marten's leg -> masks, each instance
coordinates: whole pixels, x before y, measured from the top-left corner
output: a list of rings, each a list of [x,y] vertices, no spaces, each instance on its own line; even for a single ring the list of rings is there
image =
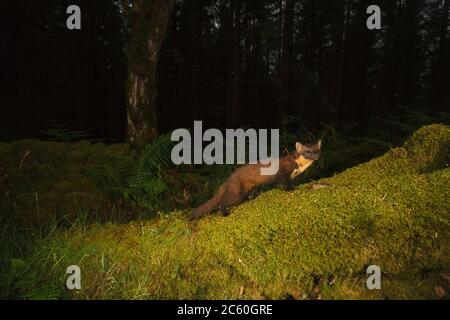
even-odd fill
[[[228,208],[225,207],[221,205],[219,206],[219,210],[224,217],[228,216],[230,214]]]
[[[246,194],[241,194],[241,190],[240,189],[236,189],[234,190],[227,190],[224,195],[220,202],[219,207],[219,209],[224,217],[229,215],[229,208],[239,205],[245,198]]]
[[[248,194],[246,198],[249,200],[253,199],[257,196],[259,191],[258,188],[255,188],[251,190]]]
[[[292,185],[292,181],[289,176],[285,176],[287,177],[283,177],[281,181],[282,186],[285,191],[292,191],[293,189]]]

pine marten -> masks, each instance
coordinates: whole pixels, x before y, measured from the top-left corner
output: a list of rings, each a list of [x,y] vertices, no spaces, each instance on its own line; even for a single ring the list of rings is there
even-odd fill
[[[272,175],[261,175],[261,168],[270,166],[270,164],[263,164],[259,163],[246,165],[235,170],[233,173],[219,189],[213,198],[199,207],[193,210],[189,217],[192,220],[198,219],[208,214],[217,209],[226,217],[229,213],[229,208],[236,206],[243,202],[254,189],[258,187],[277,183],[281,183],[285,190],[292,190],[291,181],[306,170],[315,161],[319,159],[321,146],[321,140],[316,143],[304,145],[298,142],[296,144],[296,150],[289,154],[273,161],[279,161],[278,172]]]

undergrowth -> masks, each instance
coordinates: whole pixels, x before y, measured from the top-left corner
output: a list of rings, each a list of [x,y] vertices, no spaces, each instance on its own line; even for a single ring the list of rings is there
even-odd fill
[[[1,273],[1,295],[5,297],[25,298],[118,299],[281,299],[286,298],[305,299],[322,298],[381,299],[448,298],[450,266],[450,202],[449,183],[450,128],[442,125],[432,125],[419,130],[402,147],[394,148],[382,156],[333,176],[313,183],[303,184],[291,193],[273,189],[238,207],[226,218],[214,215],[192,224],[185,219],[185,211],[173,211],[151,220],[136,220],[126,224],[108,223],[75,223],[66,228],[52,227],[46,236],[36,238],[24,254],[18,252],[10,257],[7,270]],[[370,291],[365,287],[365,268],[372,263],[380,266],[383,272],[382,290]],[[64,288],[67,265],[80,265],[82,272],[82,290],[70,291]],[[8,232],[16,234],[11,225]],[[316,190],[314,184],[324,186]]]

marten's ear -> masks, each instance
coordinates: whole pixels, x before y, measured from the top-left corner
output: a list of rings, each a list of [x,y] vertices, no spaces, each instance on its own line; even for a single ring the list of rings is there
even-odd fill
[[[297,142],[295,146],[296,146],[296,149],[297,153],[301,153],[304,149],[304,146],[299,142]]]
[[[318,149],[321,149],[321,140],[319,140],[317,144]]]

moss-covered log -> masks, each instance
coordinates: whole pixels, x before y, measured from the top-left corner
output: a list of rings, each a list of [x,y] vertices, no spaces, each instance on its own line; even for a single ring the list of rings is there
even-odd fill
[[[127,103],[127,142],[139,149],[157,137],[157,121],[155,100],[157,92],[156,77],[156,71],[159,53],[164,38],[170,16],[176,0],[134,0],[132,6],[128,8],[128,13],[130,28],[130,40],[127,52],[128,62]]]
[[[403,147],[393,149],[383,156],[318,182],[327,187],[314,189],[313,184],[303,185],[291,193],[278,190],[269,191],[235,209],[229,217],[212,216],[194,224],[188,223],[181,211],[154,221],[137,221],[129,224],[83,227],[57,232],[40,242],[32,249],[29,257],[11,262],[11,268],[0,280],[6,290],[15,287],[15,294],[22,297],[99,299],[118,298],[132,299],[267,298],[376,298],[380,299],[427,298],[449,298],[450,282],[450,191],[448,187],[450,179],[450,127],[441,125],[432,125],[419,130]],[[72,292],[63,289],[66,267],[73,264],[80,265],[83,275],[82,291]],[[366,286],[366,267],[373,264],[380,266],[383,273],[381,290],[369,291]]]

